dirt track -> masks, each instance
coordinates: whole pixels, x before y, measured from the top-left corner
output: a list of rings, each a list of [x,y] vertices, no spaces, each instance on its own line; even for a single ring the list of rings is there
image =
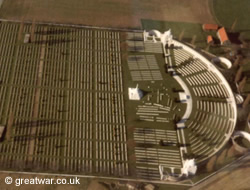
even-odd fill
[[[208,2],[210,0],[156,0],[152,1],[140,0],[90,0],[33,0],[9,0],[4,2],[0,11],[0,18],[20,20],[22,17],[26,20],[33,20],[34,18],[38,21],[47,22],[52,22],[72,24],[78,24],[109,27],[126,28],[141,28],[141,19],[165,20],[172,21],[182,21],[200,23],[206,22],[207,23],[215,23],[209,9]]]

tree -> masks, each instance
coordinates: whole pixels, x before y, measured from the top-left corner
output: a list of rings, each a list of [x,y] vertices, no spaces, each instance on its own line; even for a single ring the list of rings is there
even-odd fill
[[[245,76],[239,83],[238,90],[239,88],[239,92],[242,92],[244,87],[246,83],[247,77]]]
[[[198,36],[194,35],[193,36],[191,42],[192,45],[195,46],[196,37]]]
[[[210,46],[210,44],[208,44],[205,50],[208,52],[209,52]]]
[[[182,41],[185,31],[186,30],[182,30],[182,32],[180,34],[178,39],[180,40],[178,41]]]
[[[242,66],[238,69],[238,70],[235,77],[235,82],[239,82],[241,78],[243,69]]]
[[[235,29],[238,19],[236,18],[233,23],[231,27],[231,31],[232,33]]]
[[[233,64],[233,65],[236,69],[239,65],[242,59],[242,56],[238,55],[237,54],[236,59]]]

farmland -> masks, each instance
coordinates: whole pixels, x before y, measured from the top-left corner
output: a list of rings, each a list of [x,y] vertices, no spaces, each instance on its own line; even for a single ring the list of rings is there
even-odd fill
[[[20,1],[12,0],[5,0],[0,10],[0,18],[5,19],[30,21],[35,20],[39,22],[62,23],[67,24],[78,24],[96,26],[122,28],[134,28],[141,29],[141,19],[167,20],[172,21],[193,22],[197,23],[210,22],[215,22],[208,8],[208,0],[191,0],[187,2],[186,0],[146,1],[138,1],[122,0],[118,1],[114,0],[106,0],[102,1],[96,0],[91,1],[85,0],[81,1],[77,0],[73,0],[69,1],[65,0],[18,0]]]
[[[250,7],[249,2],[248,0],[236,1],[238,0],[228,0],[230,1],[224,0],[215,1],[217,0],[212,0],[209,2],[210,6],[211,12],[214,16],[215,19],[217,23],[229,29],[233,29],[233,32],[236,33],[240,34],[240,39],[244,40],[249,41],[250,37],[250,33],[249,31],[250,27],[250,23],[248,17],[248,12],[250,11]]]
[[[248,14],[247,14],[250,10],[249,1],[245,0],[240,1],[240,2],[236,0],[218,0],[220,1],[213,0],[211,3],[212,12],[213,12],[216,18],[218,23],[230,29],[236,20],[235,29],[236,31],[240,31],[249,30],[250,28],[250,24],[248,20]]]

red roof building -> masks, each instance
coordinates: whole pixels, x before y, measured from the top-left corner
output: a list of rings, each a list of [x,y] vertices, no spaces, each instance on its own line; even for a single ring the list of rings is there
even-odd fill
[[[203,26],[202,26],[204,31],[214,31],[218,30],[219,26],[216,24],[203,24]]]
[[[224,27],[220,28],[217,32],[217,35],[220,40],[222,46],[223,45],[229,45],[231,43],[229,39],[226,31]]]
[[[208,35],[207,38],[207,44],[214,44],[214,41],[212,36],[210,35]]]

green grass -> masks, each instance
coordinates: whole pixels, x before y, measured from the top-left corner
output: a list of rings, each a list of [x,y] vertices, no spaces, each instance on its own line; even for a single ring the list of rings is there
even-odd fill
[[[226,27],[226,28],[231,29],[233,24],[235,23],[235,24],[234,28],[235,32],[240,32],[243,39],[250,39],[250,24],[249,19],[250,5],[250,1],[248,0],[243,0],[237,1],[239,0],[212,0],[211,3],[211,8],[215,18],[218,23],[219,24]]]
[[[213,4],[212,6],[215,16],[219,22],[219,23],[228,28],[232,28],[231,27],[237,18],[237,22],[235,26],[235,30],[240,31],[245,30],[249,30],[250,28],[249,16],[250,8],[250,1],[248,0],[213,0]]]

